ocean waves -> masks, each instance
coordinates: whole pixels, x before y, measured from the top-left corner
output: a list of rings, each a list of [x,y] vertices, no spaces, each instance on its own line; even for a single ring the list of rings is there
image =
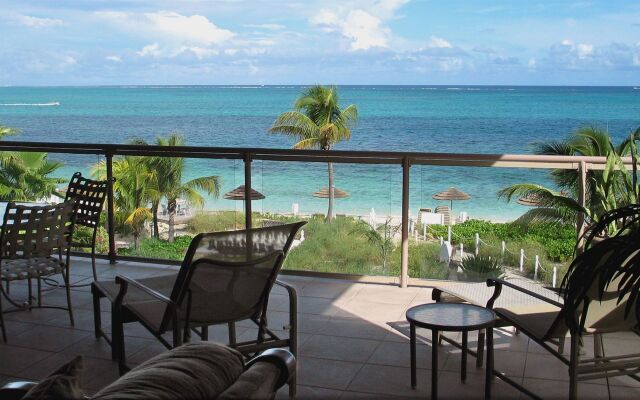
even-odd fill
[[[0,106],[19,106],[17,107],[24,106],[47,107],[50,106],[60,106],[60,102],[54,101],[56,102],[38,103],[0,103]]]

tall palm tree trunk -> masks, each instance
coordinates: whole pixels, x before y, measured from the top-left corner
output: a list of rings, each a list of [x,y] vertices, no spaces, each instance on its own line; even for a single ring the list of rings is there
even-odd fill
[[[153,202],[152,205],[152,209],[153,229],[153,236],[157,239],[159,239],[159,231],[158,212],[159,202]]]
[[[174,199],[170,201],[169,200],[167,205],[168,211],[168,241],[169,243],[173,243],[174,239],[174,235],[175,217],[176,213],[177,203]]]
[[[328,175],[329,189],[328,208],[327,215],[325,221],[330,223],[333,219],[333,214],[335,189],[334,182],[334,176],[333,163],[329,161],[328,166]]]

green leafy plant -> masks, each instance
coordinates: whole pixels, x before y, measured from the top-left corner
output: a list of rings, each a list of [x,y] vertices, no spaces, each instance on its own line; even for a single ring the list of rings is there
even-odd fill
[[[604,170],[589,170],[586,174],[586,196],[584,206],[578,200],[578,194],[581,190],[579,170],[554,169],[550,174],[558,190],[531,183],[515,184],[498,191],[498,197],[509,201],[521,197],[535,198],[539,204],[520,217],[519,221],[523,223],[534,221],[575,223],[577,213],[583,213],[589,222],[597,222],[601,214],[634,202],[639,189],[636,178],[632,178],[621,158],[630,155],[633,159],[634,169],[636,168],[637,150],[636,142],[640,134],[640,128],[631,134],[629,138],[615,147],[607,131],[593,127],[584,127],[572,134],[567,140],[563,141],[537,144],[535,153],[542,155],[606,156],[607,160]],[[608,229],[616,230],[615,221],[609,225]]]
[[[388,257],[395,247],[394,236],[398,233],[400,226],[391,225],[391,219],[387,219],[386,221],[375,228],[363,221],[357,221],[356,228],[351,231],[367,239],[367,241],[378,249],[382,263],[383,270],[386,270]]]
[[[499,263],[499,259],[492,257],[478,254],[465,257],[462,262],[461,268],[463,272],[463,278],[468,281],[480,282],[485,280],[488,278],[497,278],[503,275],[504,271],[503,267]]]

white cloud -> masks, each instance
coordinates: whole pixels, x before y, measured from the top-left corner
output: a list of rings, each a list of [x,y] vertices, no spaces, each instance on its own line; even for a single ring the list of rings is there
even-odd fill
[[[344,36],[351,40],[351,50],[365,50],[374,47],[388,47],[388,39],[390,32],[389,28],[382,27],[380,19],[362,10],[354,10],[349,13],[341,27],[341,31]]]
[[[592,55],[594,50],[594,46],[589,44],[578,44],[577,49],[577,51],[579,58],[585,58]]]
[[[215,25],[204,16],[198,15],[185,16],[174,12],[162,11],[152,13],[147,13],[143,15],[151,22],[153,29],[161,33],[171,36],[181,38],[188,42],[204,44],[208,45],[220,43],[228,40],[234,37],[234,33],[228,30],[220,28]]]
[[[173,55],[175,56],[186,53],[190,53],[200,60],[218,55],[219,51],[216,49],[205,48],[196,46],[183,46]]]
[[[311,25],[324,32],[331,33],[337,33],[350,41],[349,47],[352,51],[376,48],[388,48],[392,37],[391,29],[386,25],[386,21],[395,17],[395,13],[402,5],[406,4],[408,0],[380,0],[359,2],[357,7],[351,7],[343,5],[330,9],[326,8],[318,10],[309,21]]]
[[[135,52],[137,55],[141,57],[148,57],[146,56],[154,57],[158,57],[162,55],[162,52],[158,43],[155,43],[144,46],[140,51]]]
[[[106,55],[105,60],[118,63],[122,62],[122,58],[120,56],[114,55],[110,55],[112,56],[107,56]]]
[[[236,34],[229,30],[218,27],[206,17],[201,15],[194,15],[188,16],[173,12],[167,11],[139,14],[111,11],[98,11],[95,15],[117,25],[122,29],[138,33],[139,32],[156,40],[161,40],[167,42],[177,42],[183,45],[211,45],[223,43],[233,38]]]
[[[276,30],[281,30],[285,28],[285,26],[280,24],[266,23],[264,24],[247,24],[243,25],[244,27],[258,29],[263,29],[275,31]]]
[[[429,42],[428,47],[435,48],[451,48],[453,47],[450,42],[442,38],[432,36]]]
[[[21,24],[29,27],[38,28],[43,28],[63,25],[63,21],[59,19],[43,18],[25,15],[21,15],[17,18]]]

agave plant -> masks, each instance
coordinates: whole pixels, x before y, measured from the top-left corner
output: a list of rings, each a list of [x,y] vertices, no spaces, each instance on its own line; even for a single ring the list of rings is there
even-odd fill
[[[498,259],[494,257],[482,255],[470,255],[463,259],[461,266],[465,280],[476,282],[484,281],[488,278],[498,278],[502,276],[504,272],[503,267],[499,265]]]

